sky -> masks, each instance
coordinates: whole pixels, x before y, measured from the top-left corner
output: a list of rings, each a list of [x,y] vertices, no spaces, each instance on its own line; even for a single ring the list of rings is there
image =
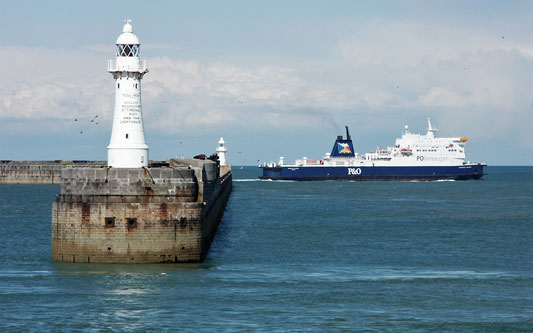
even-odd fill
[[[468,137],[467,160],[495,165],[533,165],[533,1],[273,1],[19,1],[3,2],[0,14],[0,62],[3,68],[0,83],[0,160],[106,160],[114,107],[114,86],[112,77],[107,71],[107,61],[115,57],[115,42],[127,18],[131,18],[134,32],[141,40],[141,58],[147,60],[150,71],[142,81],[143,118],[150,159],[157,160],[214,153],[220,136],[227,142],[229,163],[236,165],[254,165],[258,162],[277,161],[282,155],[287,163],[303,157],[318,159],[331,150],[335,138],[348,126],[357,152],[364,153],[379,147],[391,146],[407,124],[412,132],[426,133],[428,116],[439,130],[437,136]]]

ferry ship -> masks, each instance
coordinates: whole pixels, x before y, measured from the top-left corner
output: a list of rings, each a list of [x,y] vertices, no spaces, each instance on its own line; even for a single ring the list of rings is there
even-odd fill
[[[346,125],[346,138],[338,136],[330,153],[326,153],[322,160],[310,160],[305,157],[292,164],[284,164],[284,158],[280,157],[279,162],[263,163],[258,166],[264,171],[260,179],[310,181],[315,180],[337,180],[360,181],[385,180],[420,180],[424,181],[439,180],[457,180],[480,179],[486,174],[487,163],[475,163],[465,160],[465,145],[468,139],[464,137],[435,137],[437,130],[433,127],[428,117],[428,129],[426,135],[411,133],[406,125],[401,138],[396,139],[395,145],[387,148],[378,148],[374,151],[360,155],[354,151],[353,143]]]

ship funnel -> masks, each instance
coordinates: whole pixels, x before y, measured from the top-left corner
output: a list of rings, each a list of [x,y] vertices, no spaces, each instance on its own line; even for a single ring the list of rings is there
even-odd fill
[[[345,126],[346,130],[346,137],[347,139],[345,140],[351,140],[351,138],[349,132],[348,126]]]
[[[339,136],[338,135],[331,152],[329,156],[333,158],[340,157],[348,157],[350,158],[355,156],[354,151],[353,144],[351,140],[351,137],[349,133],[348,126],[344,126],[346,127],[346,140],[345,138],[344,140],[342,135]]]

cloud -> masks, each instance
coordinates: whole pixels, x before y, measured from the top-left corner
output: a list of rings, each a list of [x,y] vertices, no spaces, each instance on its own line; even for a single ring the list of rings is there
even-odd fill
[[[222,61],[215,58],[185,59],[176,56],[148,58],[150,71],[143,81],[143,109],[146,127],[167,134],[190,134],[222,129],[241,131],[263,131],[320,128],[326,125],[338,129],[340,123],[365,121],[368,129],[383,128],[389,120],[403,124],[414,119],[423,124],[426,116],[432,116],[439,127],[484,138],[506,136],[518,142],[533,142],[533,134],[525,124],[533,124],[531,82],[533,76],[532,49],[525,38],[503,39],[491,29],[481,31],[458,25],[432,25],[422,21],[396,20],[376,20],[355,24],[340,35],[330,57],[306,62],[287,57],[282,63]],[[106,59],[115,56],[110,52],[105,59],[102,52],[113,47],[94,45],[78,50],[49,49],[26,47],[0,47],[0,62],[10,64],[4,74],[5,82],[0,88],[0,119],[67,119],[97,113],[110,123],[113,110],[113,88],[111,76],[106,73]],[[170,45],[153,44],[152,48],[175,48]]]
[[[151,114],[149,110],[157,110],[160,119],[167,117],[165,121],[158,122],[159,126],[170,132],[181,132],[207,126],[234,126],[244,122],[249,126],[277,122],[267,115],[275,110],[285,113],[298,104],[295,95],[305,86],[305,82],[297,76],[289,67],[261,66],[250,68],[221,62],[205,63],[194,60],[183,60],[164,57],[150,59],[150,72],[146,77],[144,85],[144,98],[147,115]]]
[[[111,117],[112,109],[109,105],[112,101],[111,82],[104,80],[109,79],[106,75],[105,70],[106,63],[90,52],[58,50],[26,47],[12,47],[0,47],[0,61],[10,64],[4,71],[5,82],[0,85],[0,118],[21,119],[33,119],[37,121],[47,118],[58,119],[73,119],[89,113],[99,112],[106,117]],[[58,131],[56,127],[49,131]]]
[[[503,136],[519,145],[525,145],[525,140],[532,141],[533,133],[522,124],[533,122],[530,86],[533,67],[531,48],[528,37],[516,35],[506,39],[490,28],[481,31],[473,28],[451,24],[447,26],[431,24],[423,21],[377,20],[354,27],[338,44],[337,53],[342,60],[337,69],[329,69],[336,82],[344,82],[350,88],[344,95],[357,96],[360,103],[352,105],[353,109],[375,109],[386,118],[400,112],[407,120],[426,115],[435,117],[445,127],[464,133],[470,133],[486,139]],[[351,83],[347,77],[353,78]]]
[[[234,124],[247,119],[249,124],[261,125],[263,119],[276,110],[289,110],[300,105],[305,99],[297,98],[298,92],[306,85],[290,68],[267,65],[249,68],[221,62],[204,62],[164,57],[149,59],[150,71],[143,81],[143,104],[145,115],[151,125],[170,133],[196,130],[201,127],[217,125],[222,126]],[[112,117],[114,90],[111,77],[106,72],[100,49],[92,47],[77,51],[70,51],[23,47],[0,47],[0,61],[13,64],[6,74],[7,82],[0,90],[0,118],[40,119],[45,118],[70,119],[89,113],[97,113],[108,119]],[[268,109],[265,114],[259,109]]]

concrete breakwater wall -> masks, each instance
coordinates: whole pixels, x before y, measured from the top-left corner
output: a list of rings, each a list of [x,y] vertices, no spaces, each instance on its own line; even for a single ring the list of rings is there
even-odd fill
[[[103,167],[107,165],[107,162],[103,161],[18,161],[4,161],[0,161],[0,184],[61,184],[61,169],[66,168],[95,167]]]
[[[232,189],[232,179],[231,168],[220,169],[217,162],[206,160],[173,159],[167,161],[168,167],[126,169],[106,168],[63,168],[60,192],[52,209],[52,260],[69,262],[105,262],[138,263],[169,262],[200,262],[205,258],[223,213]]]

